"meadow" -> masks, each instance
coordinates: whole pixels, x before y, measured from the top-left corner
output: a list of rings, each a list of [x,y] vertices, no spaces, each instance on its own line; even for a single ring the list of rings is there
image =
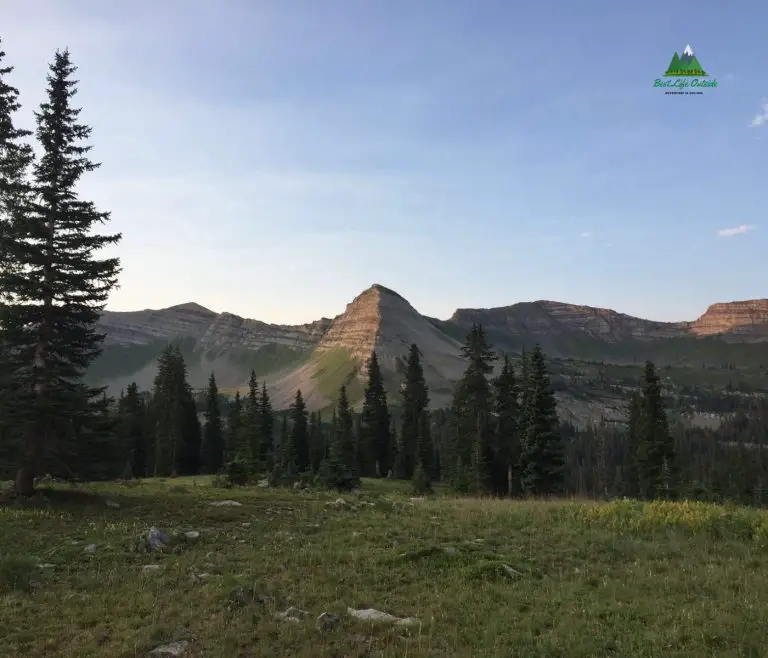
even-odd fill
[[[768,511],[693,503],[617,501],[520,501],[453,498],[442,491],[425,499],[413,499],[402,483],[366,480],[357,494],[261,488],[218,488],[206,477],[55,487],[44,492],[45,499],[21,504],[6,496],[0,504],[0,656],[116,657],[142,656],[170,642],[186,656],[405,657],[464,656],[468,657],[763,656],[768,624]],[[410,622],[358,620],[348,609],[377,609]],[[144,541],[153,526],[168,533],[167,547],[153,551]],[[241,504],[211,505],[226,500]]]

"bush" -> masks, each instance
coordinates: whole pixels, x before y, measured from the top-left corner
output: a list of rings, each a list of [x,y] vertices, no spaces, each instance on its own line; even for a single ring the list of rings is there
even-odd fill
[[[224,480],[225,486],[245,486],[249,481],[253,472],[251,463],[247,460],[241,457],[236,456],[222,466],[221,474]]]
[[[345,468],[343,464],[337,460],[329,458],[322,461],[314,480],[316,485],[323,488],[341,491],[351,491],[359,486],[360,480],[357,474]]]

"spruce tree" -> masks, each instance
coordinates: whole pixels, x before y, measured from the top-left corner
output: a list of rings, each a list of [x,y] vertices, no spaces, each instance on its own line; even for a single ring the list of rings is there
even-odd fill
[[[491,418],[493,400],[491,387],[488,377],[493,371],[492,363],[496,358],[487,341],[485,333],[480,325],[474,323],[461,350],[468,363],[464,375],[457,385],[451,409],[452,429],[448,454],[449,470],[454,487],[458,489],[458,482],[463,488],[468,481],[475,493],[487,493],[491,489],[493,456],[491,450],[492,429]]]
[[[434,453],[432,439],[429,412],[424,409],[419,418],[418,433],[416,451],[416,466],[414,470],[413,482],[414,490],[417,494],[427,493],[432,490]]]
[[[148,442],[146,432],[146,408],[143,400],[138,390],[137,384],[133,382],[127,388],[125,394],[118,403],[119,431],[121,443],[128,451],[131,467],[131,474],[136,478],[146,477]]]
[[[421,428],[421,416],[429,404],[428,389],[425,381],[419,347],[412,343],[407,359],[404,383],[402,387],[402,396],[403,406],[399,456],[401,469],[399,476],[405,479],[412,479],[418,459],[417,449]]]
[[[310,452],[310,438],[308,424],[308,412],[300,390],[297,390],[295,400],[290,409],[291,425],[291,440],[295,454],[295,462],[298,472],[303,473],[311,469]]]
[[[203,472],[210,474],[219,473],[224,462],[224,436],[218,388],[213,371],[210,376],[206,395],[205,424],[203,433],[202,456],[201,460]]]
[[[314,412],[310,415],[309,422],[309,430],[308,428],[309,437],[311,464],[311,469],[316,474],[321,464],[326,457],[326,443],[322,425],[322,419],[319,412]]]
[[[635,391],[630,398],[627,423],[628,427],[627,441],[625,447],[623,468],[624,472],[624,495],[635,497],[639,495],[639,480],[637,459],[643,418],[643,398],[640,392]]]
[[[321,465],[318,475],[318,479],[324,486],[341,490],[350,490],[359,486],[360,479],[357,470],[352,414],[346,392],[346,387],[342,386],[339,393],[339,397],[333,417],[329,442],[328,456]]]
[[[550,495],[562,493],[565,479],[565,469],[564,443],[560,431],[555,397],[547,371],[545,359],[540,346],[536,345],[532,351],[528,365],[529,372],[524,391],[523,397],[526,401],[525,418],[526,425],[521,450],[521,483],[523,491],[529,495]]]
[[[263,381],[260,400],[260,411],[261,437],[262,445],[260,453],[261,454],[266,468],[270,470],[274,462],[274,416],[270,397],[266,385]]]
[[[375,350],[367,363],[368,381],[365,390],[361,419],[361,437],[364,471],[365,475],[374,475],[385,478],[391,467],[390,445],[391,441],[390,428],[390,415],[381,370]]]
[[[250,374],[247,398],[245,402],[243,422],[243,446],[254,465],[258,468],[264,466],[266,458],[264,451],[264,443],[261,438],[261,398],[259,386],[255,373],[252,369]]]
[[[242,457],[242,451],[240,450],[243,421],[243,406],[241,397],[239,391],[236,391],[235,396],[231,405],[227,425],[228,425],[226,446],[225,463],[237,457]]]
[[[636,465],[640,495],[649,499],[660,497],[673,497],[677,468],[673,439],[670,432],[661,391],[661,385],[653,364],[649,361],[645,365],[642,404],[637,434]]]
[[[14,397],[16,419],[24,444],[15,486],[19,493],[32,494],[35,475],[67,469],[68,455],[61,437],[71,433],[73,423],[86,432],[103,423],[102,402],[103,390],[85,387],[82,380],[87,367],[99,355],[103,338],[95,326],[120,271],[118,258],[95,258],[100,249],[119,242],[120,234],[105,235],[94,232],[95,225],[107,222],[110,214],[98,211],[93,203],[79,199],[82,177],[99,166],[88,158],[90,128],[77,120],[80,111],[71,104],[77,87],[73,77],[75,69],[67,51],[57,52],[49,70],[46,98],[36,115],[36,135],[41,153],[32,170],[31,202],[3,222],[2,236],[4,265],[0,270],[0,288],[3,292],[2,315],[3,339],[11,354],[10,376],[19,394]],[[5,157],[3,177],[29,160],[21,150],[11,154],[12,163]],[[4,89],[6,100],[15,96]]]
[[[518,422],[519,418],[518,399],[519,393],[517,380],[509,357],[505,354],[501,372],[494,382],[496,423],[492,447],[493,457],[493,493],[502,496],[520,493],[520,475],[518,469],[520,457],[520,438],[518,432]]]
[[[200,473],[201,458],[202,430],[193,391],[185,380],[183,390],[182,405],[181,446],[177,471],[180,475],[196,475]]]
[[[292,484],[297,473],[296,454],[296,450],[293,441],[293,436],[288,427],[288,414],[283,414],[282,416],[279,440],[275,454],[275,464],[273,468],[271,478],[273,485],[284,484]]]

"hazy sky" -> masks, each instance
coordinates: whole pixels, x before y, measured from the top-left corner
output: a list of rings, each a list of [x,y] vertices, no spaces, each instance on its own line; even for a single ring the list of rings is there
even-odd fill
[[[82,183],[82,194],[113,214],[112,226],[125,236],[118,250],[125,268],[109,309],[156,308],[194,300],[210,308],[274,322],[300,322],[340,313],[356,294],[376,281],[396,290],[424,314],[447,318],[456,307],[499,306],[538,298],[589,304],[660,320],[694,319],[711,302],[768,296],[768,227],[765,222],[768,139],[768,4],[758,0],[678,2],[449,0],[0,0],[0,35],[26,110],[19,119],[27,125],[44,92],[46,68],[56,48],[68,47],[79,70],[81,115],[93,128],[94,157],[104,165]],[[668,96],[652,85],[688,42],[718,87],[698,96]]]

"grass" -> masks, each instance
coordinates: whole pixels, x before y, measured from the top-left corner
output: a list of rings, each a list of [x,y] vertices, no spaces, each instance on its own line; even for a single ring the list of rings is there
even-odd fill
[[[353,405],[363,395],[363,387],[357,375],[359,371],[360,365],[349,353],[345,348],[335,348],[314,352],[312,359],[316,365],[314,377],[317,381],[318,391],[329,400],[337,400],[341,386],[346,386],[348,398]]]
[[[134,486],[107,484],[80,486],[78,496],[50,495],[49,505],[0,507],[0,628],[4,629],[1,655],[112,657],[142,656],[159,643],[187,639],[191,656],[259,656],[332,657],[361,656],[527,656],[593,657],[598,656],[762,656],[768,624],[768,512],[743,508],[684,503],[496,501],[452,498],[442,489],[433,499],[412,503],[401,483],[365,481],[359,496],[345,496],[348,505],[332,506],[337,494],[257,489],[216,489],[205,478],[144,481]],[[153,525],[167,530],[201,530],[197,544],[177,543],[161,553],[135,553],[129,549]],[[357,621],[345,614],[348,606],[419,618],[422,625],[408,628]],[[314,618],[326,610],[341,615],[341,626],[328,632],[315,629]],[[301,623],[287,623],[273,615],[293,604],[312,615]],[[242,507],[212,507],[213,499],[237,499]],[[161,565],[157,572],[142,574],[145,564]],[[93,553],[83,552],[88,543],[97,545]],[[203,580],[191,578],[203,571],[210,575]]]

